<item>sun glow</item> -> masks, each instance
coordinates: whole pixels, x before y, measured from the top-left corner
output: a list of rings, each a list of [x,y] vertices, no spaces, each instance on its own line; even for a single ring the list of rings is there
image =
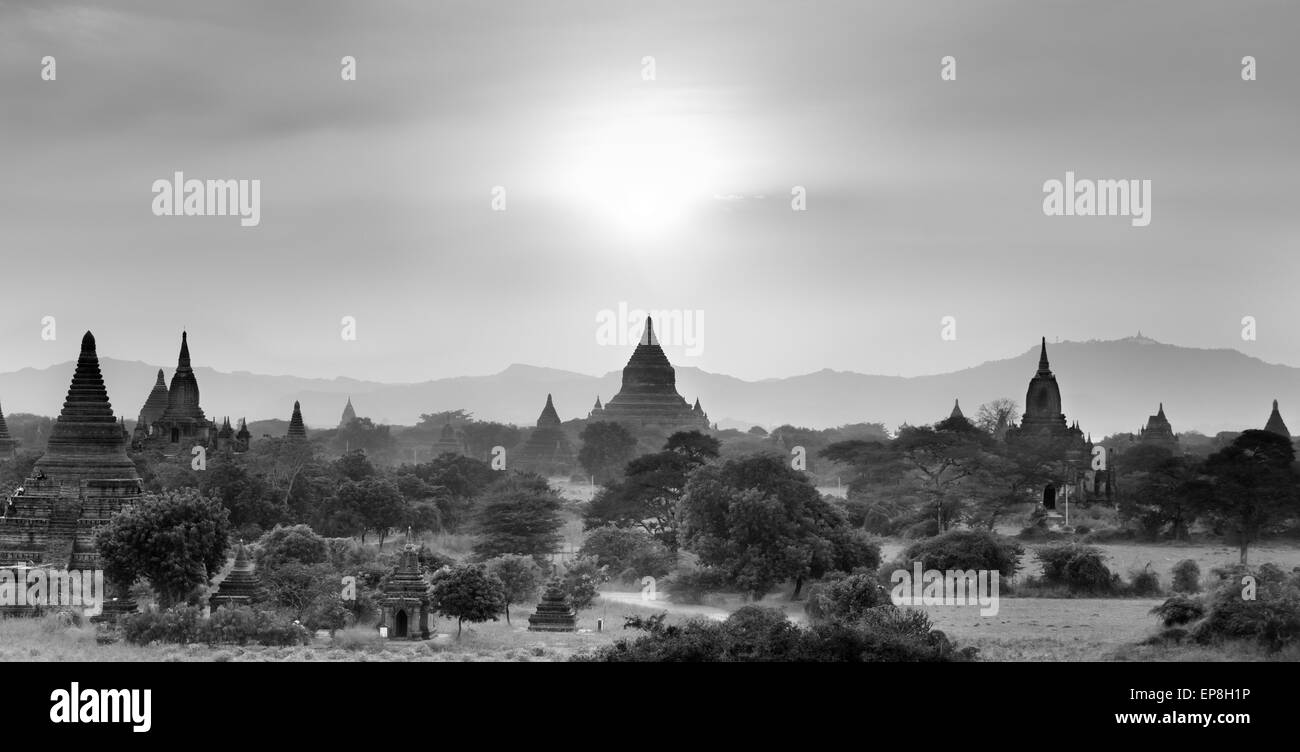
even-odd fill
[[[614,120],[585,132],[582,141],[574,146],[575,159],[565,169],[571,180],[569,187],[575,205],[622,233],[633,238],[658,237],[681,227],[693,212],[705,206],[713,198],[719,163],[716,153],[700,135],[699,129],[688,129],[683,123],[665,118],[641,117]]]

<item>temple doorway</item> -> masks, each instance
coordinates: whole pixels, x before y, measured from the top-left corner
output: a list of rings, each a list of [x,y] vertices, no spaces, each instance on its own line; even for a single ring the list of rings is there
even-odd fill
[[[398,610],[394,617],[394,637],[400,638],[404,638],[408,636],[408,618],[405,610]]]
[[[1045,509],[1053,511],[1056,507],[1057,490],[1054,484],[1049,483],[1044,487],[1043,494],[1043,498],[1042,502]]]

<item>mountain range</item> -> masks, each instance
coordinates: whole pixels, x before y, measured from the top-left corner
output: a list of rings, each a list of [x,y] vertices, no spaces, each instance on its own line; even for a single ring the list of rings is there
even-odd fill
[[[1196,430],[1207,434],[1263,426],[1275,398],[1291,426],[1300,426],[1300,368],[1268,363],[1235,350],[1180,347],[1138,336],[1115,340],[1048,343],[1051,367],[1059,382],[1066,417],[1096,438],[1117,432],[1137,431],[1162,402],[1175,431]],[[210,418],[288,419],[294,401],[299,400],[309,427],[335,427],[349,396],[358,414],[382,423],[413,425],[421,414],[463,408],[478,418],[533,426],[550,393],[562,419],[584,418],[598,396],[605,402],[620,389],[620,371],[597,376],[515,363],[497,374],[448,378],[408,384],[392,384],[344,378],[326,379],[220,371],[199,364],[195,369],[205,411]],[[902,423],[928,424],[948,416],[955,398],[972,419],[981,403],[1004,396],[1022,404],[1026,388],[1037,367],[1039,347],[1035,345],[1020,355],[945,374],[910,377],[870,375],[828,369],[798,376],[749,381],[688,367],[677,368],[677,390],[691,403],[698,397],[712,420],[724,428],[772,427],[786,423],[815,429],[859,422],[881,422],[891,431]],[[44,368],[0,373],[0,403],[5,411],[57,416],[76,363],[71,361]],[[101,368],[116,413],[134,419],[153,385],[159,366],[101,356]],[[174,366],[163,368],[169,382]]]

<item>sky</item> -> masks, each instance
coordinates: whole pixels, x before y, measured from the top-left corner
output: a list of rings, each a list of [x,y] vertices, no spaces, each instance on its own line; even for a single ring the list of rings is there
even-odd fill
[[[0,244],[5,293],[0,299],[0,372],[72,360],[83,330],[94,330],[102,356],[171,364],[184,327],[196,362],[220,370],[403,382],[498,372],[514,362],[598,374],[623,367],[635,342],[600,338],[601,317],[623,308],[692,313],[695,348],[659,335],[672,362],[753,380],[830,369],[903,376],[952,371],[1025,352],[1039,341],[1113,339],[1137,333],[1188,347],[1232,347],[1270,362],[1300,365],[1300,297],[1293,294],[1300,248],[1294,181],[1300,170],[1300,52],[1293,43],[1300,7],[1287,2],[717,2],[123,2],[101,7],[58,1],[0,3]],[[152,183],[179,170],[189,178],[261,180],[261,224],[242,228],[236,218],[154,216]],[[1125,217],[1045,217],[1042,185],[1070,171],[1082,178],[1152,180],[1151,225],[1134,228]],[[1256,57],[1257,81],[1241,80],[1244,55]],[[356,57],[356,81],[341,80],[342,57]],[[1242,341],[1242,317],[1255,316],[1257,340]],[[956,58],[956,80],[941,80],[943,57]],[[43,57],[56,58],[56,80],[42,80]],[[803,187],[806,211],[792,210],[794,187]],[[355,318],[355,339],[343,338],[343,317]],[[955,318],[955,339],[943,338],[945,316]]]

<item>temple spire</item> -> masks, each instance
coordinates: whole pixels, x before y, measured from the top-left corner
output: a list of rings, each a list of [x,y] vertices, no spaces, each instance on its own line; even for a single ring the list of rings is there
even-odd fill
[[[291,439],[306,439],[306,431],[304,422],[302,416],[299,402],[295,401],[290,423],[288,428],[287,437]]]
[[[657,345],[658,343],[654,335],[653,328],[653,323],[651,318],[647,316],[642,340],[640,344],[647,345]]]
[[[959,404],[959,399],[955,399],[953,409],[949,417],[952,418],[964,418],[964,415],[961,410]]]
[[[1045,336],[1043,337],[1041,343],[1040,357],[1038,367],[1038,374],[1050,374],[1050,368],[1046,348]]]
[[[187,332],[183,331],[182,336],[182,342],[178,362],[178,367],[191,367],[191,360],[187,340]]]

